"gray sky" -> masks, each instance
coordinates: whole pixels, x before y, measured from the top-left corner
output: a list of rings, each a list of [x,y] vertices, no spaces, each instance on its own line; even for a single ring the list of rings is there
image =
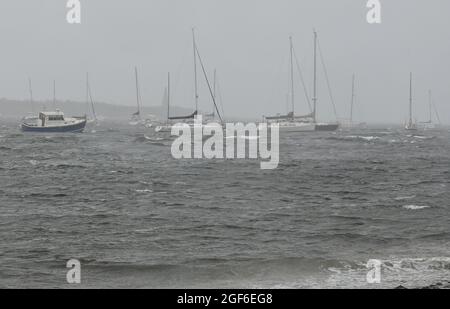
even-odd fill
[[[27,78],[32,77],[35,99],[52,98],[52,80],[57,79],[57,96],[61,99],[85,100],[85,72],[90,71],[93,95],[96,100],[125,105],[135,104],[133,65],[139,66],[144,105],[160,105],[168,71],[173,75],[173,104],[185,107],[193,106],[193,88],[191,28],[196,27],[198,47],[209,74],[216,68],[227,115],[253,117],[286,111],[286,95],[288,91],[288,75],[289,35],[293,36],[296,52],[299,57],[308,86],[312,87],[312,29],[317,28],[339,114],[342,118],[348,115],[352,72],[357,75],[357,98],[356,117],[361,121],[402,123],[407,117],[409,72],[413,70],[416,116],[422,120],[428,118],[427,90],[432,89],[443,121],[450,122],[449,88],[450,50],[450,0],[382,0],[382,25],[371,25],[366,22],[366,0],[91,0],[82,1],[82,25],[69,25],[66,21],[66,0],[1,0],[0,5],[0,37],[1,41],[0,64],[0,97],[24,99],[28,97]],[[321,120],[333,119],[333,114],[323,75],[320,70],[319,83],[319,111]],[[296,79],[296,111],[308,112],[300,82]],[[200,107],[205,110],[212,109],[203,78],[200,78]]]

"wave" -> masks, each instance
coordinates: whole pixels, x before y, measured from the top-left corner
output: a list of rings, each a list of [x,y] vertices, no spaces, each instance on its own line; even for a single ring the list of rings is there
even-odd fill
[[[144,136],[140,136],[134,139],[135,142],[144,143],[150,143],[153,145],[165,146],[164,141],[170,141],[170,139],[162,137],[153,137],[145,135]]]
[[[379,138],[381,137],[373,136],[365,136],[355,135],[351,135],[349,136],[340,136],[342,137],[335,136],[329,137],[327,138],[331,140],[344,141],[356,141],[369,142],[373,142],[381,139]]]
[[[138,189],[136,190],[135,191],[135,192],[140,193],[151,193],[154,191],[150,189]]]
[[[399,201],[406,200],[414,199],[416,196],[417,195],[412,195],[410,196],[403,196],[397,197],[393,200]]]
[[[413,210],[420,210],[428,208],[430,208],[430,206],[422,205],[424,206],[414,205],[407,205],[403,206],[404,209]]]
[[[434,139],[437,137],[435,136],[426,136],[412,135],[414,136],[409,136],[417,139],[429,140],[430,139]]]
[[[329,287],[371,288],[381,287],[388,288],[393,288],[400,285],[404,285],[415,288],[427,286],[432,283],[440,282],[448,280],[450,269],[450,257],[444,257],[410,258],[403,258],[393,257],[386,259],[379,259],[381,274],[381,283],[376,285],[367,283],[366,278],[369,268],[366,263],[361,262],[362,269],[338,270],[328,278],[325,284]]]

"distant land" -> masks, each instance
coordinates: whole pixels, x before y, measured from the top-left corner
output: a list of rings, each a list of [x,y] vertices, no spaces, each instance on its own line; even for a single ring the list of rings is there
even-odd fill
[[[113,120],[125,120],[130,119],[132,114],[136,112],[137,108],[133,106],[123,106],[100,102],[95,102],[94,105],[97,116]],[[28,115],[33,114],[33,109],[31,103],[28,101],[13,100],[4,98],[0,98],[0,116],[6,118],[21,118]],[[93,114],[91,108],[86,102],[80,102],[67,100],[65,101],[56,101],[56,107],[62,111],[68,116],[82,116],[86,114],[89,116]],[[167,116],[167,106],[141,106],[141,115],[144,117],[150,114],[158,117],[164,120]],[[33,101],[34,115],[43,110],[54,110],[53,101]],[[171,106],[171,115],[186,115],[194,112],[190,109],[175,106]]]

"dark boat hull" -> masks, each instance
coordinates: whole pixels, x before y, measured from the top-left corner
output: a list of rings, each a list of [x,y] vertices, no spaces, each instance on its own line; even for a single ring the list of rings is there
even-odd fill
[[[339,128],[339,124],[316,124],[315,129],[315,131],[335,131]]]
[[[72,125],[58,126],[45,127],[31,126],[24,123],[21,127],[23,132],[28,132],[49,133],[82,133],[85,128],[87,122],[85,119],[84,121]]]

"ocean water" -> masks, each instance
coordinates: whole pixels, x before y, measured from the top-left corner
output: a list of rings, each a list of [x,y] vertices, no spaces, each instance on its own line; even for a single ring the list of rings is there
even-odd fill
[[[280,135],[280,166],[274,170],[260,170],[258,160],[174,160],[170,154],[171,139],[154,134],[149,130],[122,124],[104,122],[82,134],[38,135],[21,133],[16,123],[2,121],[0,129],[0,288],[70,288],[66,281],[66,262],[73,258],[80,260],[82,281],[77,287],[129,288],[389,288],[398,286],[417,287],[450,280],[450,134],[448,129],[410,134],[398,128],[376,128],[361,130]],[[368,285],[366,264],[369,259],[382,260],[382,283]]]

